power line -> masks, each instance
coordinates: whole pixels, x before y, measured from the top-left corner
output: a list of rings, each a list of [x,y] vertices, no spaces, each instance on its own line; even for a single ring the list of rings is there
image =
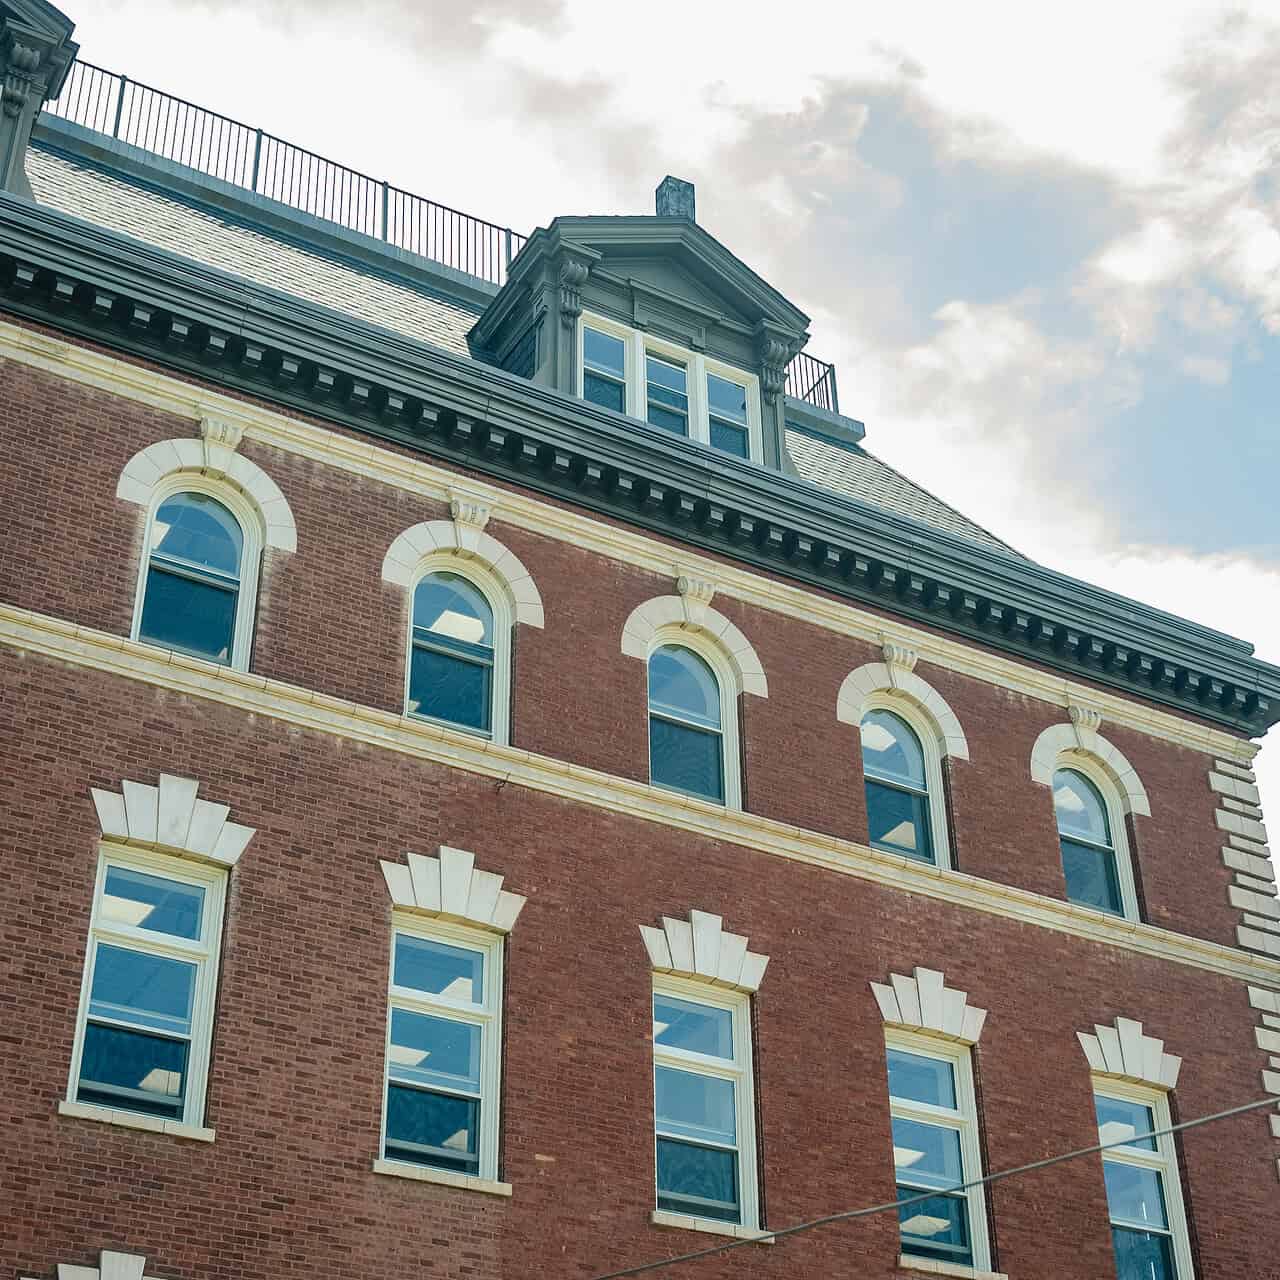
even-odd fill
[[[869,1207],[838,1212],[788,1227],[763,1233],[764,1237],[777,1239],[836,1222],[871,1216],[923,1202],[941,1194],[962,1191],[1043,1169],[1081,1157],[1155,1138],[1167,1136],[1264,1107],[1280,1105],[1280,1098],[1270,1096],[1252,1102],[1174,1125],[1168,1128],[1135,1135],[1118,1141],[1097,1144],[987,1175],[968,1182]],[[598,1276],[596,1280],[618,1280],[677,1265],[758,1243],[758,1239],[741,1239]]]

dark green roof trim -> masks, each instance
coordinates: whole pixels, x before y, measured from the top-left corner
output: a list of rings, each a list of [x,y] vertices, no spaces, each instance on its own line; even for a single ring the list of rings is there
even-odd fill
[[[915,521],[732,458],[503,372],[170,254],[10,195],[0,194],[0,299],[13,313],[557,497],[978,641],[1255,736],[1280,718],[1280,669],[1258,661],[1244,642]]]

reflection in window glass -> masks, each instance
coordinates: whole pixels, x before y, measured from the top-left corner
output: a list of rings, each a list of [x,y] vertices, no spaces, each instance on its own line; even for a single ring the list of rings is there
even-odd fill
[[[930,862],[934,860],[929,820],[929,805],[923,748],[912,729],[898,716],[884,710],[873,710],[863,717],[861,728],[862,752],[870,840],[872,847]]]
[[[454,946],[435,940],[408,934],[396,934],[393,981],[395,985],[446,998],[471,1003],[481,1003],[483,999],[483,953],[471,949]]]
[[[719,683],[709,665],[692,651],[681,646],[664,646],[655,651],[649,661],[650,763],[652,781],[666,787],[719,802],[724,800],[723,734]]]
[[[240,524],[225,506],[205,494],[190,492],[173,495],[162,503],[153,516],[139,633],[141,640],[227,664],[232,661],[244,539]]]
[[[1075,770],[1061,769],[1054,774],[1053,793],[1068,900],[1116,915],[1124,915],[1116,857],[1105,803],[1095,785]]]
[[[101,918],[111,923],[192,940],[199,939],[206,890],[202,886],[183,883],[128,867],[108,866],[100,904]]]
[[[414,592],[408,704],[409,712],[486,733],[491,732],[493,667],[494,660],[493,611],[483,593],[468,580],[454,573],[440,572],[425,575]]]
[[[647,402],[647,420],[653,425],[682,436],[689,435],[689,406],[686,368],[648,353],[646,360]]]
[[[710,442],[715,447],[744,458],[749,456],[749,441],[746,387],[717,375],[707,373],[707,391],[710,426]]]
[[[584,362],[583,393],[585,399],[618,412],[626,412],[625,379],[625,344],[621,339],[584,325],[583,332],[583,358]]]
[[[653,1004],[656,1167],[658,1208],[672,1212],[736,1223],[743,1222],[742,1124],[749,1123],[742,1092],[747,1086],[746,1051],[738,1046],[733,1010],[656,990]]]

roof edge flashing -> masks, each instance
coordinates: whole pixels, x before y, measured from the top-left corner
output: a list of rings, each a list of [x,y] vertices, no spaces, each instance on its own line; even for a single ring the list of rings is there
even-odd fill
[[[789,395],[785,399],[785,420],[787,425],[830,440],[844,446],[860,444],[866,435],[865,423]]]

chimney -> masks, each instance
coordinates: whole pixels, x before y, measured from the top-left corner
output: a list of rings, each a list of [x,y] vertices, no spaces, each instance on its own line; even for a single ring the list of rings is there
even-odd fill
[[[655,196],[656,214],[660,217],[683,217],[695,222],[695,189],[693,183],[668,175],[662,181],[656,189]]]

